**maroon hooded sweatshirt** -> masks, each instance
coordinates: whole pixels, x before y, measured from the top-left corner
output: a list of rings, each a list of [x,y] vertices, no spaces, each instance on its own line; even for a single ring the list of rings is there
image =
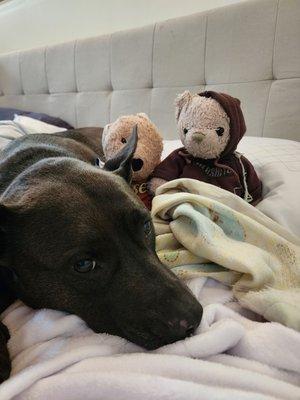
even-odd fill
[[[218,158],[208,160],[194,157],[183,147],[174,151],[154,169],[152,176],[168,181],[180,178],[190,178],[195,179],[218,186],[235,194],[243,198],[254,206],[262,199],[262,184],[257,175],[254,168],[248,159],[235,151],[238,144],[246,130],[245,123],[239,100],[226,94],[209,91],[198,94],[201,96],[213,98],[222,106],[230,119],[230,139],[225,149]]]

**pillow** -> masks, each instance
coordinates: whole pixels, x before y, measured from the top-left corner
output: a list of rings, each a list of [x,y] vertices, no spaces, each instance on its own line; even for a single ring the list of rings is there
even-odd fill
[[[291,231],[291,232],[300,237],[300,210],[299,206],[300,202],[300,165],[300,142],[289,140],[273,138],[244,137],[238,147],[239,151],[245,154],[254,165],[263,184],[263,200],[256,206],[260,211]]]
[[[22,115],[27,116],[46,123],[49,124],[68,129],[74,129],[71,125],[59,118],[53,117],[43,113],[38,113],[27,111],[20,110],[12,108],[1,108],[0,106],[0,121],[3,120],[13,120],[15,115]]]
[[[3,148],[11,142],[11,140],[16,139],[24,135],[24,134],[23,130],[12,121],[0,121],[0,149]]]
[[[16,139],[28,134],[41,133],[47,133],[49,134],[57,132],[65,131],[67,129],[51,125],[46,123],[26,116],[15,116],[14,121],[0,121],[0,149],[3,148],[11,142],[11,140]]]
[[[25,134],[46,133],[48,134],[65,131],[66,129],[67,128],[61,127],[60,127],[50,124],[44,122],[27,116],[20,116],[16,115],[13,121],[14,123],[22,129]]]

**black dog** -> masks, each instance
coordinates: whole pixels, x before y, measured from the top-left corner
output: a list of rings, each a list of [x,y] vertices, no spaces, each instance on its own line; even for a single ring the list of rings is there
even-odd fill
[[[136,147],[137,133],[133,133],[127,144],[116,157],[105,164],[104,169],[97,168],[97,159],[102,157],[100,145],[101,129],[92,128],[74,130],[52,135],[40,134],[30,135],[13,142],[3,150],[0,159],[0,313],[18,298],[32,308],[51,308],[79,315],[95,332],[106,332],[124,337],[148,349],[153,349],[165,344],[173,342],[192,334],[201,320],[202,308],[182,282],[160,262],[155,253],[155,238],[149,213],[134,195],[126,182],[131,179],[131,160]],[[9,335],[5,326],[0,324],[0,371],[2,380],[8,377],[10,365],[6,345]]]

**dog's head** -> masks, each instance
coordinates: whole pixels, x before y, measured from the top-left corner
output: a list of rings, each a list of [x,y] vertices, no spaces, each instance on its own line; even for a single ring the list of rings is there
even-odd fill
[[[34,308],[49,308],[61,310],[78,315],[94,330],[122,336],[149,349],[178,340],[192,334],[201,320],[202,310],[200,305],[180,280],[158,261],[155,251],[155,237],[149,213],[136,198],[125,180],[130,180],[131,160],[136,144],[136,133],[119,154],[106,165],[105,171],[78,160],[64,157],[42,160],[19,175],[2,196],[0,208],[0,268],[10,271],[8,284],[25,303]]]

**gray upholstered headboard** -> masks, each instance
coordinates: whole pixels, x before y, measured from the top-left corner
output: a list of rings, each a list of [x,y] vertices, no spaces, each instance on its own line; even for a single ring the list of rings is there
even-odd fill
[[[13,107],[33,111],[43,112],[60,117],[77,127],[88,126],[102,126],[122,114],[134,113],[142,111],[148,113],[166,138],[176,138],[173,104],[176,95],[186,89],[197,92],[207,89],[227,92],[241,99],[248,129],[247,134],[254,136],[279,137],[300,140],[300,0],[253,0],[207,12],[170,20],[146,27],[68,43],[0,56],[0,107]]]

